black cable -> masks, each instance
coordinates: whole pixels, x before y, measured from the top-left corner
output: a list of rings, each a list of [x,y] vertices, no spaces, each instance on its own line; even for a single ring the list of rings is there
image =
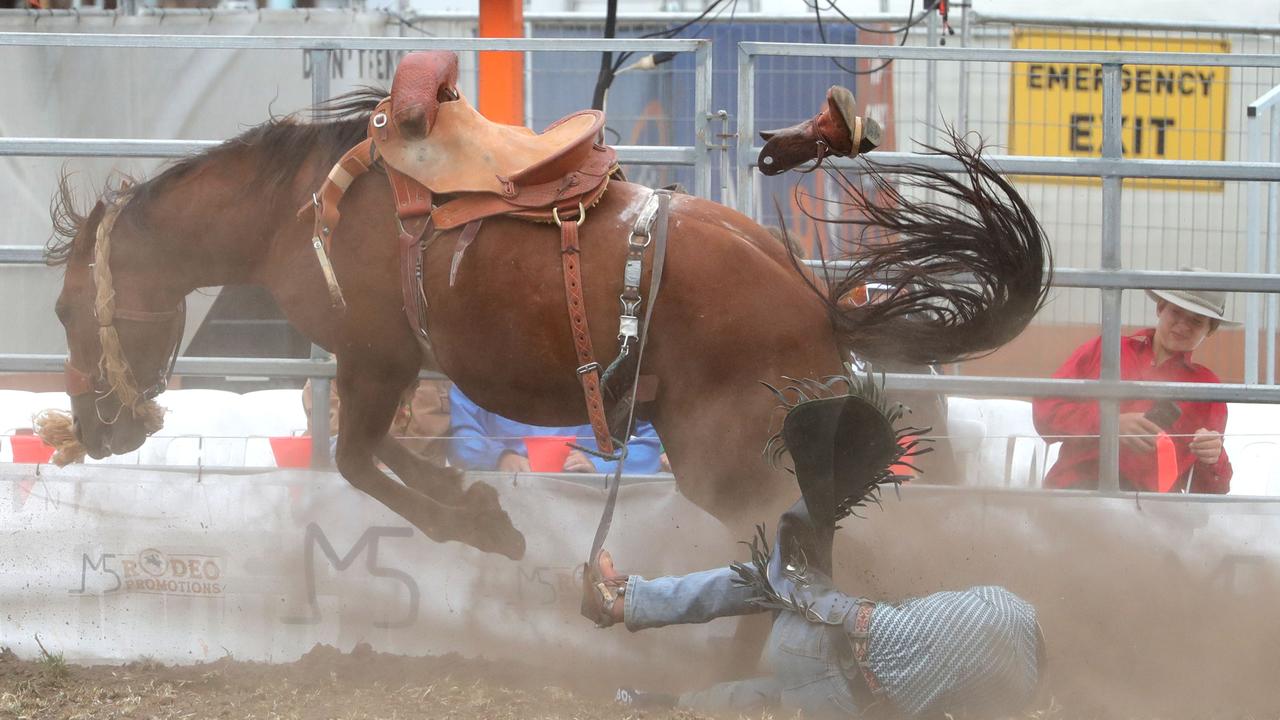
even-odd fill
[[[413,30],[425,36],[432,37],[437,37],[436,33],[429,31],[418,26],[415,22],[408,19],[402,14],[388,11],[387,15],[395,20],[402,26]]]
[[[638,38],[670,38],[687,28],[704,19],[713,11],[726,2],[731,2],[736,11],[737,0],[713,0],[700,14],[685,22],[670,28],[666,28],[639,35]],[[616,74],[635,53],[628,51],[619,54],[618,58],[613,67],[612,73]],[[704,27],[694,34],[695,38],[705,27],[704,23]],[[657,65],[657,57],[655,53],[655,62]]]
[[[896,34],[908,31],[928,18],[928,9],[918,18],[911,20],[914,13],[914,0],[909,10],[906,22],[902,27],[886,30],[882,30],[863,25],[855,21],[839,8],[836,0],[827,0],[828,9],[833,10],[847,22],[862,31],[877,34]],[[810,6],[816,8],[817,0],[813,0]],[[810,4],[809,0],[805,0],[806,4]],[[927,5],[929,0],[925,0]]]
[[[846,73],[857,76],[862,75],[870,75],[883,70],[892,64],[893,59],[891,58],[882,62],[879,66],[865,70],[851,69],[847,67],[836,58],[830,58],[831,62]],[[901,32],[902,36],[898,44],[899,48],[904,46],[909,36],[910,29],[929,16],[926,13],[916,20],[911,19],[914,12],[915,0],[911,0],[906,24],[896,32]],[[821,11],[816,0],[810,4],[806,1],[813,9],[822,44],[829,44],[821,16]],[[829,6],[842,16],[848,22],[861,31],[865,30],[872,32],[886,33],[886,31],[879,31],[867,29],[855,22],[839,9],[834,0],[828,0]]]
[[[598,74],[591,107],[596,110],[603,110],[605,95],[613,80],[616,71],[613,66],[613,55],[611,51],[602,52],[600,70]],[[616,37],[617,14],[618,0],[607,0],[607,11],[604,32],[604,39],[612,39]]]

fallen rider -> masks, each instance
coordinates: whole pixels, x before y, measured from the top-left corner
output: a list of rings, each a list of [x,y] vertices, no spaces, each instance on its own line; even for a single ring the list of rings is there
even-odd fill
[[[696,711],[755,713],[771,709],[827,717],[883,717],[1004,716],[1017,714],[1034,698],[1043,665],[1043,639],[1034,607],[1003,587],[983,586],[956,592],[941,592],[895,604],[847,595],[834,587],[831,577],[831,550],[836,524],[893,477],[887,469],[904,454],[892,425],[902,410],[886,408],[877,389],[854,378],[851,394],[800,402],[791,408],[771,448],[790,453],[802,498],[781,517],[772,554],[762,535],[751,542],[753,561],[686,575],[649,580],[617,572],[610,555],[602,550],[585,589],[584,611],[591,611],[600,627],[622,623],[631,631],[769,611],[775,615],[765,654],[771,673],[676,696],[620,688],[617,701],[643,707],[678,707]]]

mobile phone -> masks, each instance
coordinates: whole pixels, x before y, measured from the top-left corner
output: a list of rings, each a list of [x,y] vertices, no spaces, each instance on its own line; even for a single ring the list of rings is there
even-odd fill
[[[1178,405],[1170,400],[1162,400],[1157,402],[1144,414],[1144,418],[1152,422],[1166,431],[1170,430],[1175,422],[1180,418],[1181,411]]]

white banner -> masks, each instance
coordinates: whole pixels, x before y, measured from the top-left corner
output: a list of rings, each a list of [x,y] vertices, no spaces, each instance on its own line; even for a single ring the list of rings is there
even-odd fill
[[[77,466],[61,469],[10,464],[0,467],[0,642],[26,657],[37,653],[36,633],[48,648],[76,662],[123,661],[145,657],[168,663],[211,661],[229,654],[240,660],[291,661],[321,642],[348,650],[358,642],[370,642],[376,650],[411,655],[448,653],[528,660],[551,648],[581,660],[584,670],[601,661],[683,681],[690,668],[644,668],[654,651],[673,653],[697,667],[710,667],[734,630],[731,623],[639,634],[599,631],[580,615],[581,563],[588,551],[605,495],[601,489],[546,477],[494,475],[504,506],[527,539],[527,556],[519,563],[454,543],[437,544],[334,474],[287,471],[237,476]],[[624,486],[609,546],[628,570],[655,575],[692,571],[724,562],[736,550],[728,532],[673,491],[670,481]]]
[[[47,648],[77,662],[153,659],[172,664],[234,658],[278,662],[294,660],[319,642],[347,651],[361,641],[380,651],[410,655],[454,653],[527,661],[553,651],[568,673],[611,672],[651,686],[689,688],[711,682],[724,667],[735,621],[631,634],[622,629],[598,630],[578,614],[581,580],[577,567],[589,546],[604,498],[602,489],[548,477],[487,474],[529,547],[522,562],[430,540],[335,475],[296,471],[222,476],[121,467],[0,465],[0,643],[24,657],[37,657],[36,633]],[[1046,633],[1054,691],[1108,698],[1109,706],[1146,714],[1280,707],[1280,687],[1273,682],[1275,643],[1280,627],[1274,608],[1280,582],[1280,505],[910,486],[846,523],[836,550],[838,583],[851,593],[887,600],[981,584],[1002,584],[1036,604]],[[624,485],[609,543],[622,569],[651,577],[699,570],[742,557],[745,532],[733,534],[680,496],[671,482]]]

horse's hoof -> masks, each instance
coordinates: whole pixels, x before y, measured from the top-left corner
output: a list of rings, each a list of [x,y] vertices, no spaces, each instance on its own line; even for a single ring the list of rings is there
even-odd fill
[[[476,481],[465,489],[464,496],[464,501],[466,505],[477,508],[488,506],[495,507],[500,507],[499,498],[497,491],[494,487],[483,481]]]
[[[514,561],[523,559],[526,549],[526,542],[523,534],[514,528],[507,513],[500,510],[496,513],[486,513],[478,517],[474,531],[472,544],[479,550],[502,555]]]
[[[497,492],[493,487],[483,482],[476,482],[466,489],[466,504],[473,514],[473,546],[483,551],[500,554],[517,561],[523,558],[526,548],[526,543],[523,534],[516,530],[507,512],[502,509]]]

